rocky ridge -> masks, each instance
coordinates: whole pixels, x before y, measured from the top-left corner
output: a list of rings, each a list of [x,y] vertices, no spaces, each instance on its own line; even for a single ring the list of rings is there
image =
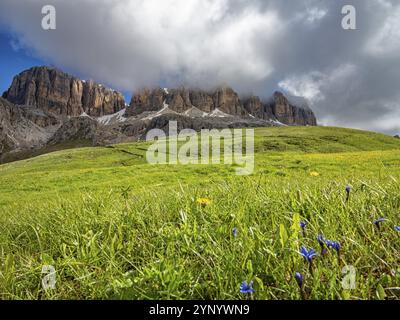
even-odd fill
[[[10,87],[0,99],[0,162],[10,160],[10,155],[40,150],[70,142],[78,144],[83,141],[88,145],[106,145],[143,139],[148,131],[155,128],[167,129],[170,121],[177,121],[179,130],[184,129],[212,129],[279,126],[286,125],[317,125],[316,118],[304,99],[290,97],[276,91],[270,99],[263,100],[256,96],[240,97],[232,88],[223,87],[210,91],[184,88],[170,89],[161,88],[140,90],[133,96],[129,106],[125,105],[123,94],[91,81],[84,81],[58,70],[47,67],[35,67],[21,73],[14,78]]]
[[[198,115],[206,116],[211,115],[216,112],[222,114],[243,118],[247,118],[260,119],[286,125],[317,125],[316,117],[304,99],[287,97],[282,92],[275,92],[273,96],[267,101],[262,101],[258,96],[252,96],[241,99],[237,93],[232,89],[228,87],[222,87],[210,92],[200,90],[188,89],[183,87],[178,89],[164,89],[160,88],[152,89],[143,89],[134,95],[126,112],[127,116],[137,116],[145,112],[159,112],[167,109],[180,114],[192,114],[194,110]],[[302,101],[298,106],[292,100]]]

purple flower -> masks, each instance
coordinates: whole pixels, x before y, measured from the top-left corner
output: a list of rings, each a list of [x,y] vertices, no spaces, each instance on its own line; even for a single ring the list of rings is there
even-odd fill
[[[243,281],[240,286],[240,293],[245,294],[251,294],[255,292],[255,291],[252,287],[252,286],[254,282],[252,280],[248,285],[247,281]]]
[[[377,225],[378,225],[386,221],[386,219],[385,218],[381,218],[379,219],[374,221],[374,224]]]
[[[346,190],[346,202],[348,202],[350,198],[351,187],[348,185],[345,190]]]
[[[394,229],[399,232],[400,232],[400,226],[395,226],[395,228]]]
[[[303,286],[303,283],[304,279],[301,273],[297,272],[296,271],[295,278],[295,279],[300,288],[304,287]]]
[[[300,254],[302,255],[304,259],[310,263],[312,262],[313,258],[315,258],[317,255],[316,251],[313,249],[312,248],[309,252],[303,245],[300,250]]]
[[[339,242],[335,241],[332,241],[328,240],[327,239],[326,244],[329,249],[332,248],[337,251],[339,252],[341,248],[341,246]]]
[[[376,227],[377,227],[380,232],[381,229],[381,224],[387,220],[385,218],[381,218],[377,220],[376,220],[373,222]]]
[[[300,224],[301,229],[303,229],[304,230],[307,225],[307,221],[301,221]]]
[[[233,237],[237,237],[238,233],[238,232],[237,228],[233,228],[232,233]]]

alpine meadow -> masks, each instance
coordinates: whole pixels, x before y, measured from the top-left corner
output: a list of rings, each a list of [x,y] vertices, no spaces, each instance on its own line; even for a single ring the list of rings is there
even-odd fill
[[[296,317],[339,313],[342,318],[348,305],[359,316],[374,309],[387,311],[392,301],[400,301],[400,0],[295,0],[79,0],[0,0],[0,306],[9,306],[11,315],[37,308],[38,316],[83,315],[76,307],[88,308],[90,318],[110,312],[115,319],[119,312],[141,319],[187,319],[230,318],[253,319],[259,315],[293,313]],[[387,301],[375,308],[375,301]]]
[[[104,147],[63,150],[0,166],[0,279],[0,299],[364,299],[398,299],[400,282],[399,254],[400,246],[399,219],[400,199],[400,140],[381,134],[329,127],[280,127],[255,129],[255,173],[250,176],[236,176],[234,165],[150,165],[143,159],[148,143],[140,142]],[[56,290],[44,290],[41,282],[43,265],[55,266],[56,274]]]

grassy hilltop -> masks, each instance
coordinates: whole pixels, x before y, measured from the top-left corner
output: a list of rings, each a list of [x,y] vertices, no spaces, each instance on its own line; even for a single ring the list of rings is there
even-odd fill
[[[316,127],[257,128],[255,143],[255,173],[250,176],[237,177],[234,165],[150,165],[145,161],[146,143],[124,144],[111,147],[84,148],[60,151],[0,166],[0,299],[106,299],[110,298],[143,299],[239,299],[250,298],[239,292],[240,282],[254,280],[254,299],[301,299],[300,289],[293,277],[297,271],[304,275],[304,296],[308,299],[360,299],[393,298],[400,296],[400,254],[400,233],[393,228],[400,223],[400,140],[380,134],[347,129]],[[332,249],[314,259],[312,271],[298,252],[301,246],[321,250],[316,238],[318,234],[341,243],[340,256]],[[42,265],[53,265],[57,272],[56,290],[43,291],[41,284]],[[356,268],[356,286],[354,290],[344,290],[342,286],[342,269],[346,264]],[[351,186],[350,200],[346,202],[346,185]],[[372,223],[382,217],[387,219],[378,226]],[[303,233],[300,227],[300,221],[308,222]],[[200,198],[206,199],[204,206],[197,202]],[[235,237],[232,232],[233,227],[238,231]]]

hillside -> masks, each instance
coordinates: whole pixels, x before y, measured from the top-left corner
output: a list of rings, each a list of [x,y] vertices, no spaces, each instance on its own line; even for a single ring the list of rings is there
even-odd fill
[[[13,163],[0,166],[0,190],[3,195],[0,201],[3,205],[16,200],[20,203],[35,201],[42,202],[44,198],[57,196],[68,197],[77,196],[86,190],[108,190],[122,188],[129,186],[135,189],[147,189],[152,186],[163,186],[168,185],[173,188],[177,183],[205,184],[209,181],[222,180],[228,177],[235,177],[234,167],[229,165],[205,166],[198,165],[180,166],[152,166],[147,164],[145,159],[146,143],[133,143],[104,147],[92,147],[60,151]],[[312,154],[324,154],[320,158],[332,159],[332,163],[340,166],[329,153],[342,153],[343,158],[351,161],[353,154],[362,151],[371,151],[400,150],[400,140],[380,134],[355,130],[326,127],[284,127],[282,128],[264,128],[256,130],[255,143],[256,162],[255,175],[270,169],[272,174],[278,172],[277,168],[284,170],[291,167],[296,159],[306,159]],[[330,169],[326,174],[333,174]],[[368,165],[368,163],[360,163],[359,165]],[[318,167],[311,163],[310,166]]]
[[[396,270],[400,262],[398,234],[393,227],[400,224],[398,213],[400,209],[400,140],[385,135],[348,129],[321,127],[282,127],[256,129],[256,166],[254,175],[242,177],[235,176],[234,166],[218,165],[148,165],[144,159],[146,143],[123,144],[110,147],[95,147],[58,151],[37,157],[0,166],[0,262],[0,299],[223,299],[243,299],[238,289],[243,280],[255,280],[255,299],[300,299],[300,294],[293,276],[296,271],[304,274],[307,299],[358,299],[395,298],[398,292],[389,289],[400,285]],[[316,258],[313,276],[297,251],[300,246],[319,249],[316,237],[319,233],[342,244],[339,261],[334,252]],[[57,269],[57,290],[45,291],[40,287],[41,266],[48,263]],[[353,265],[358,271],[358,287],[352,291],[342,290],[340,268],[345,265]],[[372,222],[382,217],[387,218],[379,231]],[[345,186],[351,186],[350,202],[346,202]],[[299,220],[307,221],[306,231],[300,232]],[[239,232],[232,236],[233,227]]]

